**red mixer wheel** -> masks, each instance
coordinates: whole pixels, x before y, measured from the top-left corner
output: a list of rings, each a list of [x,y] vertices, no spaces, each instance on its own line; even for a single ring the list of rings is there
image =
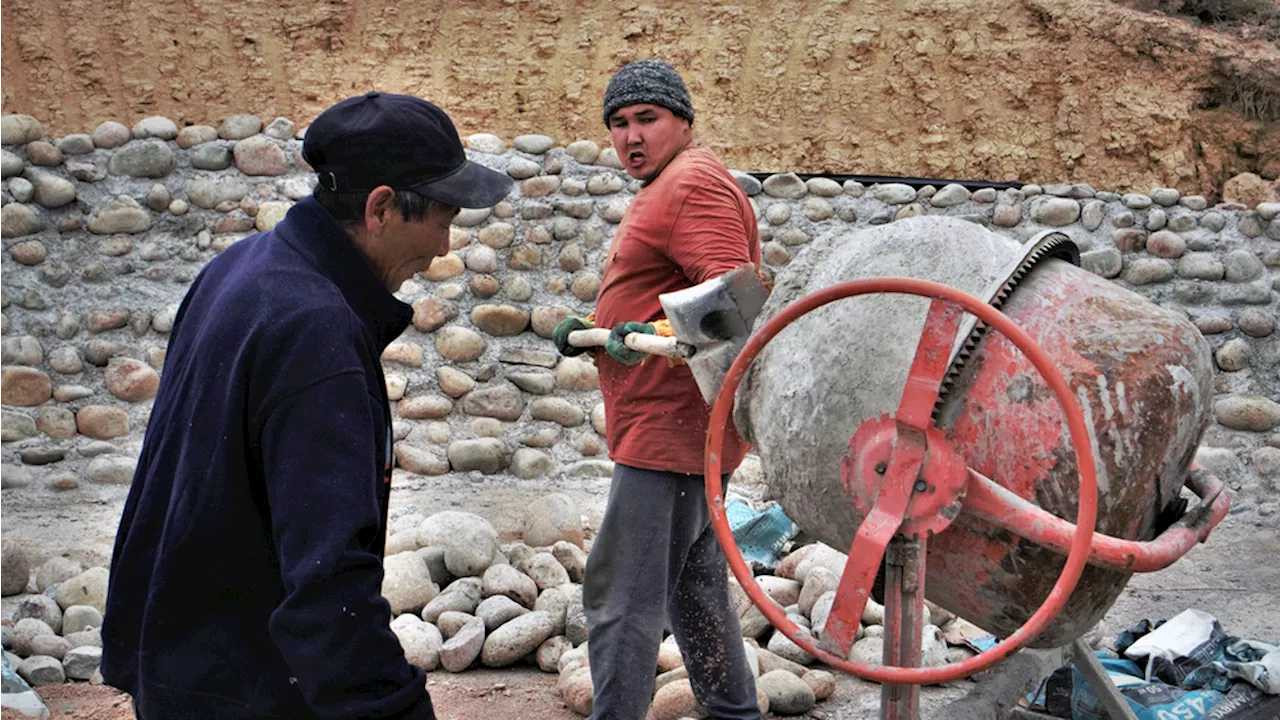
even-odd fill
[[[745,592],[773,625],[812,656],[864,679],[893,684],[935,684],[954,680],[991,667],[1027,644],[1049,624],[1066,603],[1089,558],[1097,511],[1096,473],[1091,444],[1081,408],[1048,354],[1024,331],[997,310],[966,293],[934,282],[907,278],[879,278],[845,282],[822,290],[791,304],[753,335],[731,367],[713,405],[707,438],[705,485],[712,523],[733,572]],[[962,662],[933,669],[870,665],[840,658],[819,647],[807,630],[802,632],[756,583],[737,546],[725,515],[720,454],[735,395],[752,361],[774,337],[798,318],[836,300],[880,292],[933,298],[919,350],[912,366],[897,417],[910,433],[940,432],[929,424],[928,410],[934,402],[955,331],[948,336],[946,345],[928,339],[931,324],[939,320],[953,325],[958,320],[957,305],[1009,338],[1028,358],[1053,391],[1065,413],[1081,479],[1075,529],[1065,567],[1045,601],[1020,629],[992,648]],[[879,544],[879,556],[907,513],[908,500],[893,491],[882,493],[860,528],[854,544]],[[869,580],[856,590],[855,607],[860,608],[871,590]],[[907,461],[912,472],[923,466],[918,444]],[[837,593],[837,608],[850,593],[843,581]],[[851,552],[845,575],[850,575],[859,559]],[[901,466],[891,466],[887,475],[902,474]],[[892,522],[892,532],[885,533],[885,518]],[[866,568],[857,568],[864,577]]]

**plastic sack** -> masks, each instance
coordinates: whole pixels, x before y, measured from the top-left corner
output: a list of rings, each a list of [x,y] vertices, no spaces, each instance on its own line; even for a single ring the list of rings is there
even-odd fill
[[[1115,654],[1107,649],[1096,652],[1101,665],[1139,720],[1273,720],[1280,715],[1280,695],[1274,694],[1280,666],[1280,655],[1273,644],[1226,635],[1213,615],[1191,608],[1165,622],[1143,621],[1118,635]],[[1074,665],[1068,664],[1056,670],[1029,699],[1031,706],[1053,716],[1075,720],[1110,720],[1095,690]]]
[[[10,666],[6,657],[2,664],[2,694],[0,694],[0,707],[15,710],[29,717],[50,717],[50,712],[36,693],[24,679]]]
[[[775,502],[759,512],[740,497],[731,497],[725,507],[726,516],[735,541],[744,559],[755,573],[773,571],[780,561],[780,553],[786,542],[796,536],[798,528]]]

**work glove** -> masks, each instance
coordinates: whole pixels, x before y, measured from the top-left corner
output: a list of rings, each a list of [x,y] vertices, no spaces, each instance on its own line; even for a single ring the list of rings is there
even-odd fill
[[[648,354],[641,351],[633,350],[625,345],[625,337],[630,333],[656,334],[656,329],[652,324],[639,322],[617,323],[612,329],[605,346],[606,350],[610,356],[622,363],[629,366],[638,364],[647,358]]]
[[[571,345],[568,338],[572,332],[594,328],[594,324],[581,317],[570,316],[559,322],[553,330],[552,338],[559,352],[563,355],[569,357],[577,356],[591,349]]]

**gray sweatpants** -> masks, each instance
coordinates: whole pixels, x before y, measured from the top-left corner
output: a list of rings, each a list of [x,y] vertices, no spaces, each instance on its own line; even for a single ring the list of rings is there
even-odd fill
[[[638,720],[645,716],[653,695],[658,651],[668,620],[682,651],[695,696],[712,718],[727,720],[760,720],[754,680],[747,664],[737,615],[729,600],[726,561],[711,526],[701,476],[653,471],[616,464],[607,509],[587,562],[584,583],[584,603],[588,623],[590,668],[594,687],[593,720]]]

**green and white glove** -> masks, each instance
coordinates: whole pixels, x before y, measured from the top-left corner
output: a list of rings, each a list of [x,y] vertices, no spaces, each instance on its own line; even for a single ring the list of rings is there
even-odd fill
[[[570,345],[568,338],[572,332],[594,328],[593,324],[580,317],[570,316],[559,322],[553,330],[552,338],[559,352],[563,355],[569,357],[577,356],[591,349]]]
[[[605,348],[609,355],[620,362],[629,366],[638,364],[648,357],[647,353],[631,349],[625,345],[625,337],[630,333],[641,333],[655,335],[657,331],[652,324],[637,322],[626,322],[615,325],[612,329]]]

